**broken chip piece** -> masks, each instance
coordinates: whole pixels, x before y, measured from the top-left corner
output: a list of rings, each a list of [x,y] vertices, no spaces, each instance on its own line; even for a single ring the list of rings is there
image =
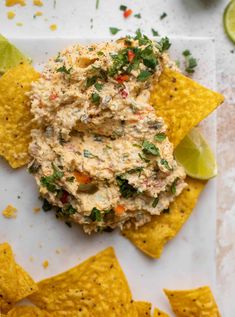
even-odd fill
[[[200,317],[204,316],[213,317],[221,317],[219,310],[212,293],[209,287],[205,286],[206,287],[201,287],[196,289],[184,290],[175,290],[173,291],[165,289],[164,291],[171,305],[173,310],[177,317],[196,317],[194,316]]]
[[[170,208],[160,215],[158,216],[154,216],[151,222],[144,225],[137,230],[133,228],[129,229],[123,231],[123,235],[136,245],[139,249],[148,255],[153,258],[159,258],[163,250],[164,245],[170,240],[175,237],[192,212],[197,202],[198,198],[206,183],[202,181],[194,179],[187,177],[186,182],[188,183],[188,187],[177,197],[173,203],[171,203]]]
[[[30,64],[24,63],[26,64],[21,64],[7,71],[0,79],[0,96],[1,94],[0,103],[0,155],[6,159],[13,168],[21,167],[27,163],[29,159],[28,150],[28,146],[31,139],[31,129],[33,128],[32,117],[30,110],[30,106],[26,94],[30,89],[31,83],[39,78],[39,75]]]
[[[154,311],[153,317],[169,317],[169,315],[157,308],[155,308]]]
[[[2,211],[2,215],[6,218],[10,219],[11,218],[16,218],[16,215],[17,209],[11,205],[9,205]]]
[[[10,310],[15,303],[31,294],[37,290],[37,285],[32,279],[15,261],[11,247],[8,243],[0,244],[0,295],[1,293],[0,300],[0,306],[1,312],[5,313]]]
[[[138,313],[138,317],[151,317],[151,308],[152,304],[148,302],[142,301],[137,301],[135,302],[134,303],[134,304],[136,308]]]
[[[180,73],[170,69],[165,68],[161,75],[157,84],[153,87],[150,101],[156,110],[157,116],[162,117],[168,126],[168,130],[167,134],[174,147],[176,147],[189,131],[205,118],[223,102],[224,98],[222,95],[209,89],[204,87],[198,83]]]
[[[110,247],[101,252],[68,271],[48,279],[42,281],[38,283],[39,290],[28,298],[38,307],[52,313],[56,312],[56,316],[71,316],[78,312],[82,316],[115,316],[136,317],[138,316],[126,278],[118,262],[113,249]]]

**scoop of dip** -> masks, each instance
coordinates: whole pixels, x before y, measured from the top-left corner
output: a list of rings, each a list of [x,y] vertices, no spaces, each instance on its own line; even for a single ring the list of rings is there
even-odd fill
[[[158,215],[167,209],[176,196],[180,194],[186,185],[184,181],[185,173],[182,167],[178,165],[173,156],[173,148],[167,137],[167,128],[162,118],[158,117],[148,100],[153,82],[157,80],[165,66],[174,67],[165,51],[170,45],[166,37],[157,43],[138,32],[135,38],[127,37],[114,42],[86,45],[74,45],[61,52],[46,65],[40,79],[33,84],[30,94],[31,107],[38,129],[32,131],[32,140],[29,150],[32,160],[29,169],[34,175],[42,197],[57,208],[57,215],[68,219],[82,225],[86,233],[130,226],[132,224],[138,227],[150,221],[153,215]]]

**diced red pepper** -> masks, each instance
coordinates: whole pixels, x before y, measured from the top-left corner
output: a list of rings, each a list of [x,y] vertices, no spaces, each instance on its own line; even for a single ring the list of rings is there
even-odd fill
[[[123,14],[124,18],[127,18],[134,12],[130,9],[126,9]]]
[[[69,195],[68,192],[65,191],[64,190],[60,199],[60,201],[64,204],[68,203],[68,199]]]
[[[52,93],[49,98],[50,100],[54,100],[59,96],[55,93]]]
[[[128,50],[128,61],[131,62],[132,62],[135,57],[135,53],[131,50]]]
[[[122,98],[127,98],[128,94],[128,92],[124,89],[120,90],[119,92]]]
[[[118,77],[116,79],[118,83],[123,83],[124,81],[128,81],[129,80],[129,76],[125,74],[123,75],[116,76]]]

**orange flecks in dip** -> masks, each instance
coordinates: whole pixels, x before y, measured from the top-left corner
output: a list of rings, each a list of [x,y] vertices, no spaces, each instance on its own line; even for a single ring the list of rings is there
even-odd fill
[[[15,13],[13,11],[10,11],[8,12],[7,13],[8,20],[9,18],[10,20],[14,18],[15,17]]]
[[[52,24],[51,26],[50,24],[50,30],[52,31],[56,31],[57,29],[57,25],[56,24]]]
[[[19,5],[24,6],[26,5],[25,0],[5,0],[5,5],[9,7],[12,6],[19,4]]]
[[[49,266],[49,263],[46,259],[42,264],[45,269]]]
[[[39,6],[39,7],[43,6],[43,2],[40,0],[34,0],[33,3],[35,6]]]
[[[2,215],[6,218],[10,219],[11,218],[16,218],[16,215],[17,209],[11,205],[9,205],[2,211]]]

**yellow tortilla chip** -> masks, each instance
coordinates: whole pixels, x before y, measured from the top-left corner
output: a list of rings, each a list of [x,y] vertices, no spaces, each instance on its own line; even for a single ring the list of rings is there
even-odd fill
[[[17,209],[11,205],[9,205],[2,211],[2,215],[6,218],[10,219],[12,218],[16,218],[16,215]]]
[[[169,317],[169,315],[157,308],[155,308],[154,311],[153,317]]]
[[[39,75],[30,64],[21,64],[7,71],[0,79],[0,155],[6,159],[13,168],[21,167],[28,162],[28,146],[31,139],[30,133],[33,126],[29,103],[26,94],[30,89],[31,83],[39,78]]]
[[[138,248],[149,256],[153,258],[159,258],[163,250],[164,245],[170,240],[177,234],[192,212],[197,202],[199,196],[205,185],[205,182],[187,177],[186,182],[188,183],[188,187],[177,197],[176,197],[174,202],[172,202],[169,209],[169,213],[163,213],[158,216],[154,216],[151,222],[144,225],[137,230],[133,228],[123,231],[123,235],[133,242]]]
[[[37,290],[37,286],[28,274],[15,262],[11,247],[8,243],[3,243],[5,244],[0,244],[0,303],[0,312],[6,313],[9,309],[10,310],[15,303],[31,294]]]
[[[152,307],[151,303],[142,301],[137,301],[135,302],[134,303],[134,304],[136,308],[138,313],[138,317],[151,317],[151,305]]]
[[[138,316],[127,281],[112,248],[108,248],[84,262],[68,271],[48,279],[42,281],[38,283],[39,290],[28,298],[38,307],[56,315],[57,317],[62,316],[72,317],[73,316],[90,316],[102,317],[100,316],[118,317],[122,316],[129,317],[136,317]]]
[[[18,306],[12,309],[12,310],[8,312],[7,317],[51,317],[53,316],[49,313],[45,311],[39,309],[39,308],[31,306]]]
[[[164,69],[158,82],[153,89],[151,96],[150,101],[156,110],[157,115],[163,118],[168,127],[168,135],[169,139],[174,145],[175,148],[190,130],[206,117],[222,103],[224,99],[222,95],[206,88],[180,73],[169,69]]]
[[[216,303],[212,293],[209,287],[205,286],[206,287],[201,287],[196,289],[188,290],[180,290],[176,291],[164,290],[165,293],[171,305],[173,310],[177,317],[202,317],[206,316],[211,317],[221,317]]]

